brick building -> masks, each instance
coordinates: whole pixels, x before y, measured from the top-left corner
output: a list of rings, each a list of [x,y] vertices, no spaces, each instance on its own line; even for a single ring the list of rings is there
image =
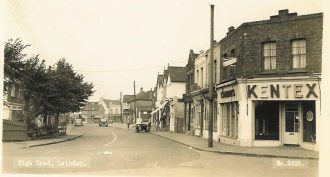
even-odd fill
[[[226,36],[220,41],[221,55],[221,83],[217,85],[218,102],[220,106],[219,135],[220,142],[245,146],[280,146],[288,144],[296,145],[313,150],[318,150],[318,143],[317,139],[319,119],[321,106],[320,102],[321,92],[320,87],[321,77],[323,13],[318,13],[298,16],[297,13],[291,13],[287,10],[280,10],[278,15],[272,16],[267,20],[244,23],[237,28],[230,27]]]
[[[194,104],[191,93],[197,89],[198,88],[194,81],[195,75],[195,60],[198,56],[199,54],[194,53],[194,51],[192,50],[190,50],[188,60],[188,62],[186,66],[186,90],[184,94],[183,93],[184,109],[184,114],[185,126],[184,128],[186,133],[193,134],[193,128],[194,110]]]

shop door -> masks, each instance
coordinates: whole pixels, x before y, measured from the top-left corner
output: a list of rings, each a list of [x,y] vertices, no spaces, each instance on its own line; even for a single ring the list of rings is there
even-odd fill
[[[299,104],[297,103],[291,103],[289,104],[285,104],[285,108],[284,127],[284,131],[283,144],[299,144],[300,123],[299,108]]]

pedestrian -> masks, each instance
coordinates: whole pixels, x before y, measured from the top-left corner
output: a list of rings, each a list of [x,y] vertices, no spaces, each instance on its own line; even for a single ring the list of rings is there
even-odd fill
[[[158,118],[156,120],[156,131],[160,130],[160,122]]]
[[[41,134],[42,118],[39,114],[39,116],[35,118],[35,123],[37,134],[37,136],[40,136]]]
[[[126,119],[128,120],[126,120],[127,124],[127,128],[129,129],[130,123],[130,119],[128,115]]]

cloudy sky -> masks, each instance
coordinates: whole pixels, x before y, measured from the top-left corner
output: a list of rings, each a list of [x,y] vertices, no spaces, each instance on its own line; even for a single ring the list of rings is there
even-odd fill
[[[9,0],[4,3],[5,29],[4,39],[21,37],[25,43],[33,45],[26,52],[31,55],[40,54],[41,58],[45,59],[48,65],[52,65],[59,59],[64,57],[73,65],[75,70],[85,76],[85,80],[94,83],[96,92],[90,100],[97,101],[101,97],[112,99],[119,99],[120,93],[127,94],[133,94],[133,80],[136,81],[137,91],[142,87],[147,91],[155,86],[157,73],[162,73],[164,68],[169,64],[174,66],[186,66],[189,50],[192,49],[196,52],[207,49],[209,45],[209,26],[210,8],[209,3],[215,4],[215,37],[217,41],[224,37],[229,26],[238,26],[245,22],[269,19],[270,15],[276,15],[280,9],[289,9],[291,13],[296,11],[299,15],[322,12],[322,0],[251,0],[245,1],[229,0],[92,0]]]

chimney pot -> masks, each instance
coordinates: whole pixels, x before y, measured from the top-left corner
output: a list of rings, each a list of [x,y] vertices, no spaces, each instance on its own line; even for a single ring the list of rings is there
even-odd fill
[[[228,29],[227,35],[233,31],[234,29],[235,31],[235,27],[234,26],[230,26]]]
[[[289,11],[288,9],[282,9],[284,10],[279,10],[279,15],[286,15],[290,12]]]

